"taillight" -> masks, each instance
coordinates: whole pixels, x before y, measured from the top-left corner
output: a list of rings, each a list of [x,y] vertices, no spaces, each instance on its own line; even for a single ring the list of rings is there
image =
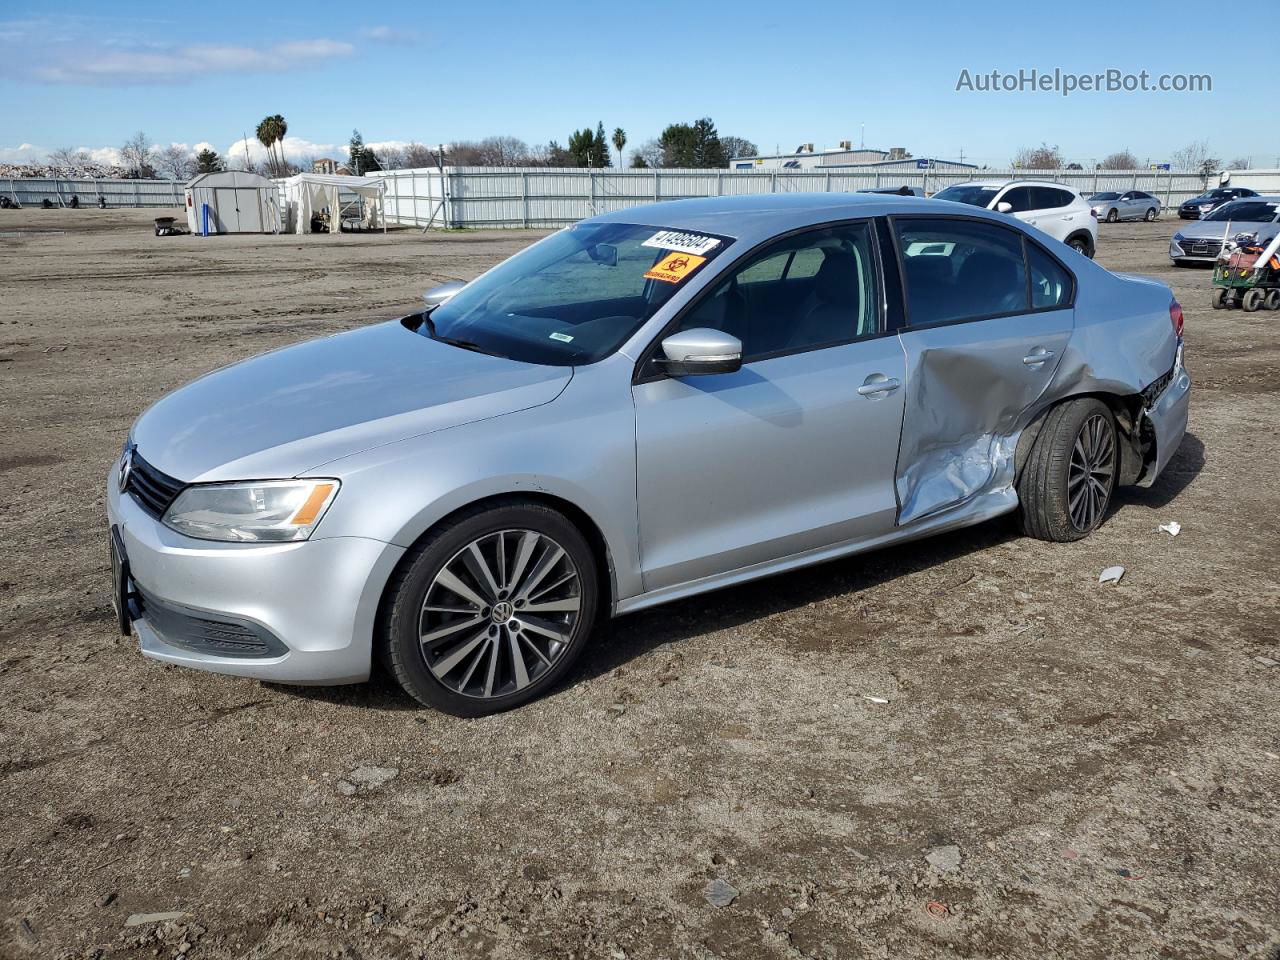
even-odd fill
[[[1181,305],[1174,299],[1169,308],[1170,318],[1176,337],[1180,339],[1182,338],[1184,326],[1184,317]]]

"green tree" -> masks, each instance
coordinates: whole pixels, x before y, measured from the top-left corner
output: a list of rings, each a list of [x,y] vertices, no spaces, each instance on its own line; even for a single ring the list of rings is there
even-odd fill
[[[567,149],[571,165],[581,167],[610,167],[611,163],[608,141],[601,121],[594,132],[588,127],[570,134]]]
[[[365,145],[359,130],[353,130],[352,136],[349,142],[349,164],[354,175],[361,176],[367,173],[382,170],[381,165],[373,149]]]
[[[668,125],[657,140],[662,153],[661,167],[695,167],[694,158],[696,151],[696,136],[691,125],[683,123]]]
[[[618,152],[619,162],[619,168],[623,163],[623,150],[627,141],[627,136],[625,131],[619,127],[614,129],[612,136],[612,143],[614,147]]]
[[[266,117],[259,123],[256,129],[256,136],[266,149],[268,157],[268,168],[272,175],[277,177],[285,175],[286,169],[283,152],[283,140],[288,128],[287,123],[282,115],[277,114]]]
[[[224,168],[224,161],[216,152],[209,148],[205,148],[199,152],[196,156],[197,173],[206,173],[221,172]]]

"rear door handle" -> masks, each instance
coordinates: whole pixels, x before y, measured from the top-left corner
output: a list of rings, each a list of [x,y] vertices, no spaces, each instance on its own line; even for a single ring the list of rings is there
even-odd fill
[[[881,374],[874,374],[866,378],[862,385],[857,388],[857,393],[862,396],[876,399],[897,390],[901,385],[899,380],[892,378],[887,378]]]
[[[1023,357],[1022,361],[1025,365],[1032,366],[1037,366],[1042,364],[1055,355],[1053,351],[1042,348],[1036,348],[1028,355]]]

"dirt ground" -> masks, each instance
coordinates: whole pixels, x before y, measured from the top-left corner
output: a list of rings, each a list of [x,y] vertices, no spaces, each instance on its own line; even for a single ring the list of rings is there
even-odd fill
[[[1189,365],[1196,384],[1190,434],[1154,489],[1126,493],[1103,529],[1075,546],[1031,542],[1000,522],[690,600],[616,621],[562,690],[514,713],[468,722],[419,708],[385,681],[347,688],[289,689],[146,661],[112,626],[102,486],[132,418],[160,394],[233,359],[406,312],[434,282],[473,276],[537,234],[502,232],[285,237],[153,238],[149,211],[0,211],[0,536],[0,957],[674,958],[1280,958],[1279,520],[1280,314],[1210,311],[1208,273],[1170,268],[1164,251],[1179,221],[1102,226],[1100,261],[1170,281],[1186,308]],[[1119,585],[1100,587],[1097,574],[1112,563],[1128,568]],[[1156,528],[1170,519],[1183,524],[1176,540]]]

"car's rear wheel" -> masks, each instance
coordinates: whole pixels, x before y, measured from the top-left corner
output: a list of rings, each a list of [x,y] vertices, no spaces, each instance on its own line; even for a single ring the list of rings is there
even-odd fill
[[[581,531],[563,514],[537,502],[507,501],[466,511],[433,531],[409,554],[388,591],[382,640],[384,663],[408,694],[424,704],[458,716],[478,716],[516,707],[545,693],[561,679],[584,648],[594,623],[598,597],[598,576],[592,552]]]
[[[1027,535],[1048,541],[1067,542],[1082,539],[1099,526],[1105,518],[1117,481],[1119,460],[1115,420],[1109,408],[1097,398],[1082,398],[1057,405],[1049,412],[1018,480],[1021,527]]]
[[[1144,221],[1151,222],[1156,219],[1157,213],[1156,209],[1153,207],[1148,207],[1144,216]]]
[[[1114,207],[1108,211],[1106,218],[1106,222],[1111,223],[1115,223],[1119,219],[1118,212]]]

